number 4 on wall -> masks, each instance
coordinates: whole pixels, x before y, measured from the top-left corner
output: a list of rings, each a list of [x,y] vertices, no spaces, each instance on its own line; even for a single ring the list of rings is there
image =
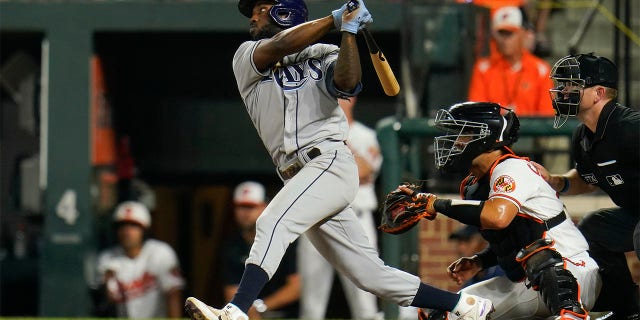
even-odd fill
[[[65,221],[68,225],[74,225],[77,219],[79,214],[77,209],[76,200],[76,191],[67,189],[63,194],[56,206],[56,215]]]

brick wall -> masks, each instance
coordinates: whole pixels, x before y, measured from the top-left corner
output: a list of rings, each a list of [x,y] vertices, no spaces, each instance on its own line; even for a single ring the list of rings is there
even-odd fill
[[[448,240],[449,234],[463,225],[456,221],[440,215],[435,220],[431,221],[421,221],[419,225],[420,229],[419,236],[420,270],[420,275],[423,281],[436,287],[453,291],[457,291],[460,287],[447,276],[446,267],[458,257],[455,251],[454,243]]]
[[[428,221],[424,220],[420,222],[419,242],[420,268],[419,273],[423,281],[436,287],[453,291],[459,290],[459,286],[452,281],[446,274],[446,269],[449,264],[458,258],[455,252],[454,244],[448,240],[448,235],[462,225],[458,222],[440,215],[434,221]],[[640,261],[636,258],[635,253],[628,253],[627,255],[635,282],[640,284]]]

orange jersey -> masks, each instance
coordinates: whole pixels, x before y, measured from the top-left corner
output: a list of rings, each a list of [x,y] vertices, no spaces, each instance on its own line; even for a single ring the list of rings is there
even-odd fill
[[[514,109],[518,116],[553,116],[554,112],[552,108],[549,92],[553,85],[552,81],[549,76],[550,72],[550,67],[548,63],[524,50],[520,66],[513,68],[502,56],[495,54],[490,57],[478,59],[474,67],[469,89],[468,100],[479,102],[493,102],[505,107]]]
[[[458,3],[468,3],[486,7],[491,9],[492,11],[498,8],[506,6],[510,6],[521,7],[525,5],[525,0],[457,0]]]

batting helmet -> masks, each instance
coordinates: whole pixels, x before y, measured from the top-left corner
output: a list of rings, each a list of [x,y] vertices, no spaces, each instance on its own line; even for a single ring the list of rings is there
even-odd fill
[[[449,110],[441,109],[437,112],[435,120],[435,127],[447,133],[446,135],[435,137],[434,142],[436,168],[448,171],[459,171],[468,169],[473,159],[483,153],[512,145],[518,138],[519,120],[513,111],[502,107],[498,104],[489,102],[466,102],[453,105]],[[502,111],[507,111],[503,116]]]
[[[308,10],[304,0],[271,0],[274,4],[268,13],[275,23],[284,28],[292,27],[305,22],[308,20]],[[239,11],[246,17],[251,18],[254,5],[261,0],[240,0],[238,4]]]

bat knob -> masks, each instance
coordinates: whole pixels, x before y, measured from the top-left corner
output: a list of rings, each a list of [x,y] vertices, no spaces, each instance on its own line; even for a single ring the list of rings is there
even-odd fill
[[[356,0],[350,0],[347,4],[347,9],[349,12],[353,12],[354,10],[358,9],[359,5],[358,1]]]

